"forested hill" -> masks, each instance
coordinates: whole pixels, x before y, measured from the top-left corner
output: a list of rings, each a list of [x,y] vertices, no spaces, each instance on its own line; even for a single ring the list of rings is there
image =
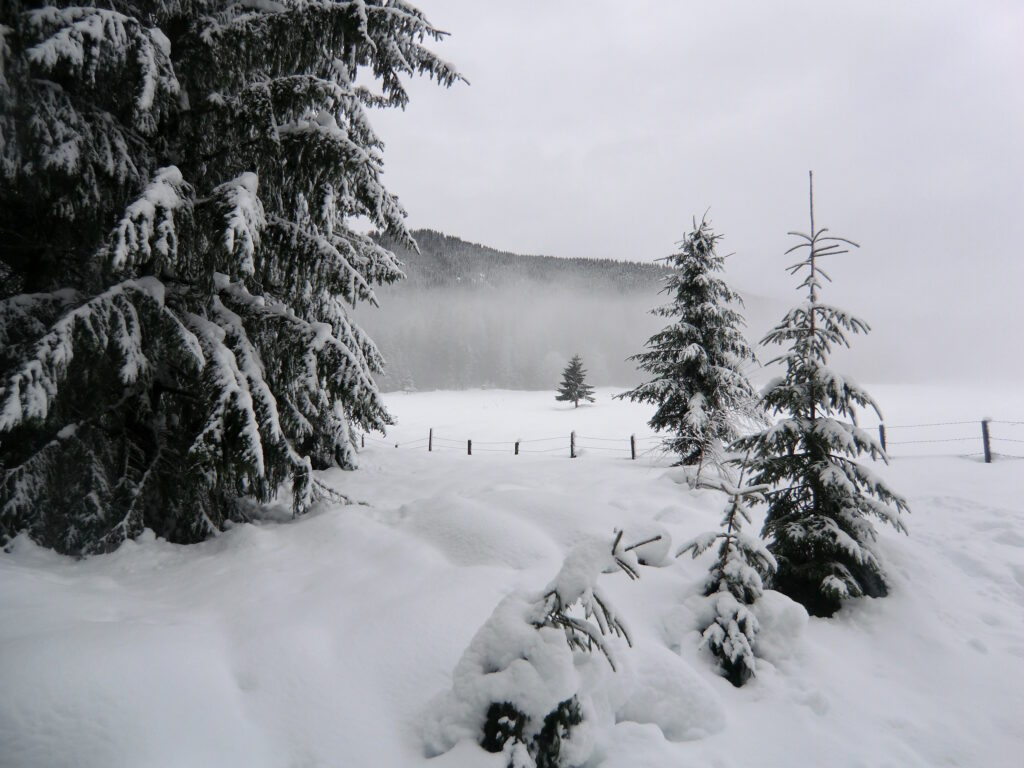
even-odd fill
[[[395,253],[403,263],[407,278],[405,288],[481,287],[506,288],[532,283],[563,286],[566,290],[593,289],[622,293],[656,291],[665,269],[656,264],[606,259],[564,258],[549,256],[530,256],[501,251],[429,229],[419,229],[412,233],[420,249],[418,253],[387,237],[380,238],[381,242]]]
[[[517,389],[554,389],[570,356],[581,353],[593,385],[636,383],[636,366],[626,358],[640,351],[649,335],[663,323],[648,312],[664,298],[658,295],[665,270],[656,264],[608,260],[530,256],[504,252],[432,230],[413,231],[419,253],[384,237],[380,242],[394,251],[403,264],[407,279],[375,290],[381,307],[360,306],[357,317],[386,358],[386,370],[378,379],[384,389],[453,389],[473,387],[499,387]]]

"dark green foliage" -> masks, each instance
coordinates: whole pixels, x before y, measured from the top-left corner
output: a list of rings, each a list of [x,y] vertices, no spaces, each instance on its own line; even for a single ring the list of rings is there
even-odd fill
[[[739,436],[739,421],[744,414],[756,414],[754,392],[741,367],[755,358],[741,331],[745,320],[731,305],[743,305],[739,295],[716,275],[724,270],[725,257],[717,253],[717,245],[722,236],[714,233],[706,218],[681,240],[679,252],[663,259],[671,270],[665,279],[662,291],[672,297],[671,303],[652,310],[653,314],[672,319],[672,323],[646,341],[647,351],[630,357],[653,378],[619,397],[654,404],[658,408],[649,423],[654,430],[667,432],[664,449],[678,456],[681,464],[699,464],[709,451],[717,453],[721,444],[730,442]]]
[[[594,403],[593,388],[585,382],[586,371],[583,367],[581,358],[578,354],[573,356],[563,373],[563,378],[555,399],[561,402],[574,402],[574,407],[578,407],[579,401],[583,400]]]
[[[511,740],[526,744],[524,736],[524,729],[530,720],[528,716],[516,709],[514,705],[508,702],[492,703],[487,712],[480,744],[482,748],[491,753],[497,753],[503,750],[507,742]]]
[[[857,244],[815,228],[812,187],[810,234],[794,233],[801,241],[789,251],[807,249],[807,257],[790,267],[791,274],[807,271],[800,288],[808,290],[808,302],[792,309],[761,343],[786,345],[786,350],[771,362],[785,365],[785,375],[771,384],[763,395],[766,408],[780,418],[773,426],[737,442],[737,448],[751,453],[748,465],[755,472],[751,482],[771,487],[765,495],[768,511],[762,531],[779,566],[771,586],[803,604],[812,615],[832,616],[843,599],[862,596],[883,597],[888,591],[883,569],[873,546],[877,534],[869,518],[876,517],[905,533],[901,512],[907,511],[906,501],[855,459],[862,454],[887,462],[886,454],[873,435],[857,427],[857,408],[872,409],[881,417],[875,402],[864,389],[828,368],[828,358],[834,346],[848,346],[847,333],[867,333],[867,323],[841,310],[818,302],[822,279],[829,279],[818,262],[821,258],[846,252],[845,246]]]
[[[423,73],[448,86],[459,76],[422,45],[442,35],[405,3],[293,0],[249,6],[197,0],[126,0],[97,7],[13,0],[0,8],[0,443],[0,540],[26,530],[38,542],[75,555],[105,551],[148,527],[175,542],[198,541],[288,487],[296,514],[325,492],[312,475],[317,467],[353,465],[355,430],[380,429],[390,421],[373,382],[383,363],[373,343],[349,318],[357,302],[375,303],[373,286],[400,279],[400,266],[389,251],[348,227],[352,217],[365,216],[393,237],[408,242],[403,209],[381,184],[382,144],[369,126],[367,107],[403,107],[408,100],[400,77]],[[354,81],[360,69],[381,87],[377,93]]]
[[[573,728],[581,723],[583,719],[576,696],[571,699],[561,702],[555,710],[546,716],[541,730],[535,737],[531,746],[531,753],[535,760],[537,768],[557,768],[564,764],[559,760],[563,741],[570,738]]]
[[[492,704],[488,710],[480,746],[489,752],[496,753],[508,749],[510,753],[509,768],[518,768],[511,747],[516,743],[522,744],[537,768],[560,768],[565,765],[560,759],[563,741],[571,738],[573,728],[583,722],[578,699],[574,696],[562,702],[544,718],[542,728],[530,739],[523,735],[530,722],[529,717],[518,710],[508,702]]]

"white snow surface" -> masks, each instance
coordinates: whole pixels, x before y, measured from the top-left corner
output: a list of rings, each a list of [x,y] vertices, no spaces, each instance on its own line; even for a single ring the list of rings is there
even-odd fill
[[[628,435],[647,435],[648,406],[610,400],[615,390],[598,389],[596,403],[575,409],[554,401],[554,392],[470,391],[385,395],[397,422],[386,441],[369,440],[356,472],[327,471],[321,477],[364,505],[324,504],[299,521],[272,514],[262,523],[236,526],[205,544],[178,547],[146,535],[111,554],[75,561],[19,540],[0,562],[0,766],[27,766],[345,766],[466,768],[504,765],[465,736],[451,747],[452,732],[427,734],[470,642],[502,601],[545,589],[574,545],[624,529],[624,541],[664,534],[634,583],[621,572],[601,574],[600,585],[630,630],[634,647],[613,639],[619,670],[613,673],[599,653],[559,672],[585,692],[594,727],[587,730],[586,766],[899,766],[1021,766],[1024,739],[1024,459],[905,456],[875,470],[910,502],[909,537],[880,525],[877,549],[891,577],[890,597],[847,604],[834,619],[812,618],[785,597],[769,590],[758,605],[757,677],[741,689],[732,688],[698,644],[697,615],[709,556],[671,558],[679,544],[718,526],[725,497],[719,491],[689,489],[684,473],[653,454],[629,460]],[[950,390],[868,386],[893,423],[994,417],[1024,422],[1017,392],[952,399]],[[582,450],[576,460],[567,457],[571,432],[623,441],[618,451]],[[564,435],[555,452],[513,455],[511,446],[483,444]],[[426,452],[428,428],[451,441]],[[759,531],[763,509],[755,507],[749,533]]]

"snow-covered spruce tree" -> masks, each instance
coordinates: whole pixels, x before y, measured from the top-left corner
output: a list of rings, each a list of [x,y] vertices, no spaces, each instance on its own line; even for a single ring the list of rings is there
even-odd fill
[[[593,751],[594,705],[582,691],[584,678],[592,662],[586,657],[595,649],[601,651],[614,672],[616,665],[606,636],[619,636],[632,644],[627,630],[597,583],[601,574],[620,569],[632,579],[639,578],[636,550],[658,538],[626,546],[620,531],[612,542],[596,539],[579,544],[570,551],[556,577],[538,594],[513,593],[504,598],[474,637],[454,670],[452,689],[441,696],[432,707],[425,734],[428,752],[436,755],[448,751],[463,739],[475,739],[486,751],[504,754],[508,768],[552,768],[585,764]]]
[[[749,505],[761,499],[768,486],[744,485],[742,469],[737,484],[732,486],[724,477],[719,484],[702,483],[702,487],[713,488],[724,492],[730,497],[721,524],[723,531],[710,532],[695,538],[683,546],[675,556],[690,552],[695,559],[719,541],[718,555],[711,566],[704,587],[707,611],[700,628],[702,635],[701,645],[706,646],[717,659],[723,674],[734,686],[742,686],[756,671],[754,644],[759,623],[750,608],[763,593],[762,575],[774,572],[776,562],[761,540],[745,535],[743,525],[750,522]]]
[[[831,280],[818,263],[821,258],[845,253],[852,241],[827,235],[827,229],[817,229],[814,220],[813,179],[811,175],[810,234],[791,232],[801,241],[786,253],[806,249],[806,256],[788,269],[793,274],[807,272],[799,288],[807,290],[807,302],[791,310],[761,343],[786,345],[787,349],[770,363],[782,363],[786,373],[766,387],[762,397],[771,414],[781,417],[773,426],[736,442],[736,449],[749,452],[754,484],[771,486],[765,496],[768,509],[762,533],[779,565],[770,586],[804,605],[811,615],[832,616],[846,597],[887,595],[887,585],[873,543],[877,535],[870,518],[877,518],[906,533],[901,513],[907,511],[906,501],[855,459],[862,454],[888,462],[884,451],[872,435],[858,428],[856,408],[871,408],[881,418],[878,406],[864,389],[830,369],[827,362],[834,346],[848,346],[847,334],[869,332],[869,326],[862,320],[818,300],[823,278]]]
[[[678,243],[681,250],[663,259],[671,269],[661,290],[672,298],[670,303],[653,309],[651,314],[672,319],[671,323],[646,341],[647,350],[630,358],[638,363],[638,367],[652,376],[650,380],[617,397],[654,404],[657,408],[649,423],[653,430],[667,433],[663,449],[680,457],[679,464],[700,464],[710,450],[717,455],[721,446],[739,436],[738,427],[746,414],[757,418],[756,395],[741,367],[755,358],[742,333],[744,318],[733,306],[742,306],[742,299],[720,277],[726,257],[716,251],[722,236],[714,233],[706,217]]]
[[[583,367],[581,355],[576,354],[572,358],[563,372],[562,381],[555,399],[560,402],[572,402],[577,409],[580,400],[594,403],[593,388],[586,383],[586,371]]]
[[[417,10],[401,1],[290,0],[226,3],[209,0],[118,0],[98,6],[11,0],[0,9],[0,462],[0,540],[25,530],[37,541],[69,554],[105,551],[148,527],[176,542],[200,540],[289,485],[297,514],[323,492],[311,474],[316,467],[353,464],[354,430],[378,429],[390,422],[373,381],[383,362],[372,342],[350,319],[346,306],[375,301],[372,286],[402,277],[392,253],[349,228],[360,215],[398,238],[407,238],[401,205],[381,184],[382,146],[366,116],[369,107],[403,107],[408,100],[400,77],[422,73],[450,86],[459,75],[423,46],[440,35]]]

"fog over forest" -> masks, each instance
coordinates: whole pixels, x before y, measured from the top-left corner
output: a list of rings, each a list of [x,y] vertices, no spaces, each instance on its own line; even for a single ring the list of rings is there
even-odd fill
[[[631,386],[643,380],[628,357],[642,350],[645,340],[668,322],[649,313],[666,298],[659,294],[664,271],[658,264],[608,260],[566,259],[505,253],[425,229],[414,233],[421,251],[417,253],[388,241],[404,264],[408,279],[376,291],[383,310],[362,308],[358,318],[387,359],[387,369],[379,381],[384,390],[495,387],[518,389],[554,389],[570,356],[581,354],[592,385]],[[747,300],[746,314],[758,314],[758,328],[767,326],[764,299]]]
[[[644,379],[627,357],[641,351],[646,340],[669,321],[649,313],[667,299],[660,291],[664,270],[657,263],[520,255],[501,251],[430,230],[414,231],[420,253],[386,240],[404,265],[406,280],[376,290],[381,307],[359,307],[356,317],[384,354],[388,366],[378,382],[384,391],[476,388],[554,389],[570,356],[580,353],[593,385],[631,387]],[[834,350],[838,370],[864,382],[895,383],[965,380],[980,370],[1014,371],[1020,363],[1010,355],[994,366],[989,343],[973,338],[969,328],[949,324],[937,340],[933,316],[919,311],[917,301],[926,301],[927,288],[901,306],[885,307],[874,304],[872,296],[843,290],[843,284],[828,285],[826,297],[867,320],[874,332],[851,338],[851,349]],[[743,295],[747,337],[762,363],[772,358],[778,350],[756,346],[759,340],[802,296],[796,291],[785,297],[761,295],[732,280],[727,259],[725,279]],[[775,372],[754,366],[747,373],[754,382],[764,382]],[[950,355],[934,355],[935,344],[949,345]]]

